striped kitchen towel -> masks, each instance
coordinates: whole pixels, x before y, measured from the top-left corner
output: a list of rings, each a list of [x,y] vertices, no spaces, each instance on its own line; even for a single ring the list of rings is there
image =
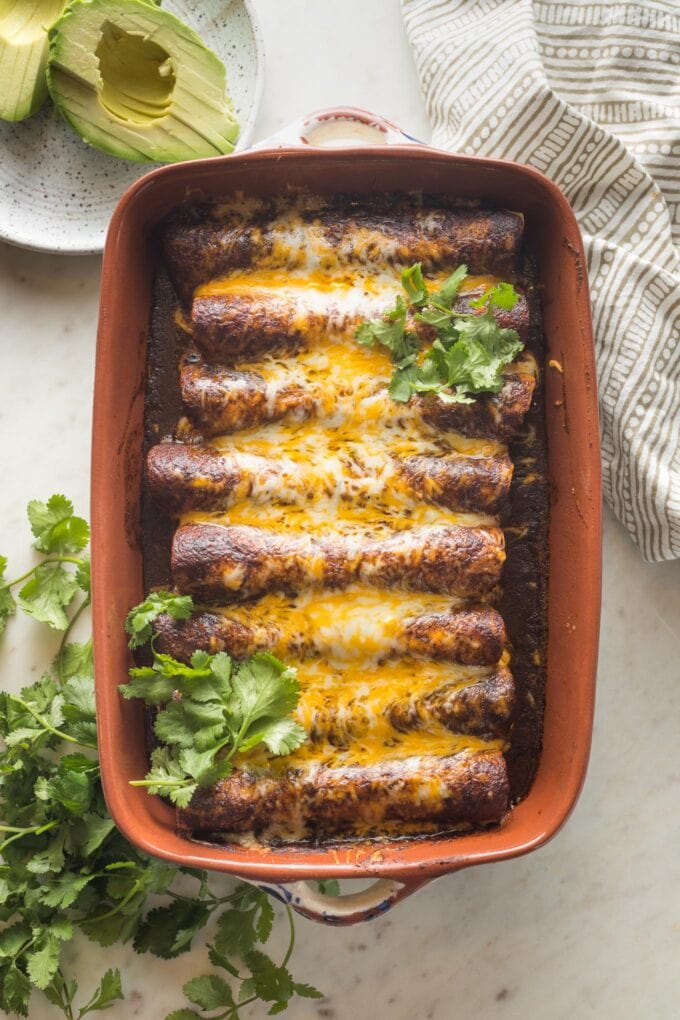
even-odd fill
[[[665,560],[680,556],[680,1],[610,2],[606,0],[403,0],[404,16],[432,126],[434,145],[459,152],[498,157],[531,164],[556,182],[573,205],[585,240],[592,294],[600,400],[605,496],[648,560]]]

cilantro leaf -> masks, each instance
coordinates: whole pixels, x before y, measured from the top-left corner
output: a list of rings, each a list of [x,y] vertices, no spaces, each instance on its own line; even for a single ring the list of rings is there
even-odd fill
[[[91,566],[89,557],[84,557],[76,568],[75,575],[78,585],[86,594],[90,595],[91,585]]]
[[[318,885],[319,891],[323,894],[331,896],[339,896],[341,890],[339,881],[335,879],[328,879],[324,880],[319,880]]]
[[[119,692],[126,699],[142,698],[147,705],[161,705],[167,703],[171,698],[176,688],[171,677],[167,677],[152,667],[140,667],[129,670],[131,679],[125,684],[119,685]]]
[[[398,296],[393,309],[389,310],[382,319],[371,320],[360,325],[357,330],[355,336],[359,343],[365,346],[373,347],[376,343],[385,346],[390,352],[394,362],[401,365],[414,361],[420,344],[416,333],[406,330],[407,307],[402,297]]]
[[[0,932],[0,958],[7,959],[13,959],[31,937],[31,929],[27,924],[19,922],[11,926]]]
[[[72,601],[78,587],[74,577],[67,572],[61,564],[42,564],[35,569],[33,575],[22,588],[19,593],[19,605],[24,612],[58,630],[65,630],[68,625],[68,618],[65,611]]]
[[[295,994],[301,997],[306,998],[320,999],[325,997],[322,992],[321,992],[315,987],[308,984],[295,982],[293,986]]]
[[[45,989],[54,976],[58,968],[61,948],[59,939],[50,931],[43,929],[34,943],[34,948],[26,955],[26,966],[28,976],[33,984],[40,989]]]
[[[229,759],[225,757],[214,760],[215,749],[211,747],[201,752],[196,748],[183,748],[179,755],[180,765],[191,778],[195,779],[199,786],[209,786],[233,772],[233,767]]]
[[[505,282],[500,282],[493,287],[487,290],[484,294],[470,302],[471,307],[476,308],[489,308],[496,307],[503,310],[510,310],[514,308],[520,296],[514,288],[512,284]]]
[[[267,653],[258,653],[240,663],[232,676],[233,691],[242,719],[252,723],[264,717],[275,717],[287,714],[294,710],[299,700],[299,686],[295,670],[286,666],[272,655]]]
[[[125,999],[122,991],[120,969],[108,969],[103,976],[94,994],[87,1004],[80,1009],[78,1015],[78,1020],[90,1013],[108,1008],[114,1001]]]
[[[225,731],[225,717],[222,705],[214,702],[207,703],[194,701],[189,697],[176,700],[171,700],[156,717],[154,724],[154,731],[159,740],[165,743],[186,748],[196,747],[200,750],[206,750],[217,743]]]
[[[183,990],[189,1001],[204,1009],[210,1010],[225,1006],[234,1006],[235,1004],[231,987],[217,974],[208,974],[190,980],[183,986]]]
[[[214,947],[219,954],[227,958],[235,956],[242,958],[253,948],[257,940],[257,932],[254,923],[257,907],[253,906],[249,911],[230,909],[223,912],[218,919],[217,928],[214,943]]]
[[[28,1004],[31,992],[31,983],[29,979],[14,963],[5,973],[2,986],[2,993],[3,1003],[8,1012],[13,1012],[25,1017],[28,1017]]]
[[[412,306],[419,307],[425,303],[428,299],[428,291],[423,276],[421,263],[415,263],[410,267],[403,270],[401,276],[402,285],[409,299],[409,302]]]
[[[307,736],[305,729],[289,717],[266,721],[264,726],[257,726],[254,732],[249,732],[248,736],[241,746],[241,751],[245,751],[263,742],[271,753],[277,755],[285,755],[290,753],[300,746],[306,740]]]
[[[15,613],[16,609],[16,602],[4,578],[4,573],[7,563],[6,557],[0,555],[0,633],[5,630],[9,617]]]
[[[132,608],[129,612],[125,622],[125,630],[130,636],[129,646],[133,649],[138,647],[150,640],[152,633],[152,624],[161,613],[167,613],[175,619],[188,619],[191,615],[193,604],[191,596],[177,594],[166,591],[157,591],[151,593],[143,602]]]
[[[63,680],[68,680],[73,678],[86,679],[93,679],[94,673],[92,638],[83,643],[71,642],[64,645],[59,662],[55,664],[55,670],[60,667],[60,675]]]
[[[466,264],[460,264],[442,285],[440,289],[430,295],[430,302],[437,305],[450,309],[457,295],[461,285],[468,275],[468,270]]]
[[[76,845],[85,857],[90,857],[99,849],[107,838],[115,829],[114,823],[110,816],[88,811],[73,826],[71,831]]]
[[[407,402],[411,396],[414,382],[418,375],[418,368],[414,363],[395,370],[388,388],[389,395],[397,402]]]
[[[43,553],[56,553],[61,554],[78,552],[86,546],[89,540],[89,527],[84,519],[74,515],[72,502],[61,495],[52,495],[47,503],[32,500],[28,505],[27,510],[32,532],[36,539],[32,546]]]
[[[189,950],[193,938],[205,925],[210,914],[208,906],[199,902],[194,903],[178,900],[167,906],[155,908],[147,913],[134,938],[133,947],[137,953],[148,952],[165,959],[169,959]]]
[[[291,975],[285,966],[278,966],[264,953],[254,948],[244,955],[244,959],[252,974],[252,982],[254,993],[260,998],[267,1002],[274,1002],[281,1010],[285,1009],[290,999],[295,993],[294,983]]]
[[[65,871],[55,879],[43,883],[43,890],[42,901],[47,907],[63,908],[71,906],[76,900],[81,892],[95,877],[91,874]]]
[[[36,783],[35,792],[38,799],[49,802],[55,802],[61,805],[68,813],[78,817],[83,815],[90,805],[91,801],[91,781],[87,773],[66,770],[61,770],[51,779],[42,778]]]
[[[167,747],[158,747],[151,752],[151,767],[144,780],[132,781],[130,785],[147,787],[150,793],[168,797],[173,803],[182,808],[187,807],[197,788],[197,783],[187,776],[184,769],[180,763],[178,752]]]

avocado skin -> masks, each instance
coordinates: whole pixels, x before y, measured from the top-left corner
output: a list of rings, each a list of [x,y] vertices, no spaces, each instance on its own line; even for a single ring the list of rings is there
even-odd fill
[[[47,83],[51,97],[63,117],[84,142],[112,156],[130,161],[166,163],[213,156],[232,152],[240,130],[226,87],[226,70],[217,55],[207,47],[195,32],[172,14],[159,8],[153,0],[73,0],[50,30]],[[156,117],[137,120],[119,115],[103,102],[101,70],[98,53],[102,34],[107,31],[137,39],[152,36],[153,42],[167,53],[174,86]],[[158,86],[158,76],[151,82],[149,93],[134,94],[135,83],[139,81],[138,67],[132,67],[129,79],[119,74],[113,86],[121,88],[121,101],[138,107],[146,112],[159,102],[152,89]]]

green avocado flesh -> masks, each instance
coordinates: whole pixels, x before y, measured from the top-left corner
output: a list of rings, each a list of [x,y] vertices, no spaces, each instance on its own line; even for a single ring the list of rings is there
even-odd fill
[[[67,0],[0,0],[0,119],[12,121],[23,120],[38,111],[47,97],[48,92],[45,72],[48,54],[48,43],[47,30],[64,9]]]
[[[225,67],[194,31],[172,15],[143,0],[74,0],[49,32],[50,48],[47,75],[50,94],[63,115],[86,142],[117,157],[135,161],[171,162],[218,155],[232,151],[240,129],[227,93]]]

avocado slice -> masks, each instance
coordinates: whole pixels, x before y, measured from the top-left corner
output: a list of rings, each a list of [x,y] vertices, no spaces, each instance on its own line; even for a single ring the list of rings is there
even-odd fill
[[[0,0],[0,119],[11,121],[23,120],[38,111],[46,99],[48,92],[45,72],[48,54],[47,28],[62,14],[67,0]]]
[[[240,128],[226,90],[226,71],[221,61],[182,20],[144,0],[73,0],[49,32],[50,51],[46,76],[51,97],[66,119],[86,142],[114,156],[134,161],[172,162],[232,152]]]

